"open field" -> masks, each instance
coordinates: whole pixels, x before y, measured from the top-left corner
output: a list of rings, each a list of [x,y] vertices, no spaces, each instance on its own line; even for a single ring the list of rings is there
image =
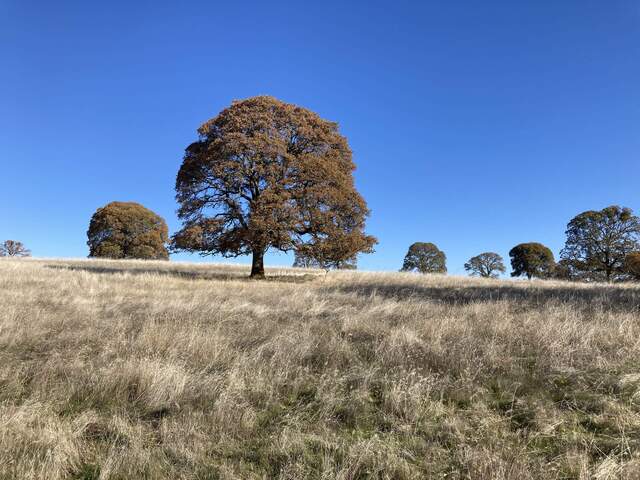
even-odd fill
[[[555,282],[492,281],[408,274],[271,270],[267,281],[248,281],[245,268],[153,262],[1,260],[0,273],[0,479],[334,479],[639,479],[640,471],[640,286],[583,285]]]

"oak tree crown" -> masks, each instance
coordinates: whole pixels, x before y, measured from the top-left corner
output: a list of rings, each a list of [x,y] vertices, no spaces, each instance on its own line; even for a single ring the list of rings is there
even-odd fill
[[[132,202],[112,202],[100,208],[92,216],[87,234],[90,251],[89,256],[119,259],[168,259],[168,252],[165,245],[168,240],[168,228],[163,218],[139,204]]]
[[[179,205],[178,215],[184,227],[172,237],[174,249],[233,257],[252,253],[252,276],[264,276],[264,253],[271,248],[283,251],[300,251],[312,258],[330,258],[335,262],[350,260],[359,252],[372,252],[376,239],[364,233],[365,220],[369,213],[366,203],[355,188],[352,174],[355,168],[346,138],[340,134],[336,123],[324,120],[310,110],[266,96],[259,96],[235,102],[199,128],[199,140],[188,146],[176,182],[176,198]]]
[[[573,218],[567,226],[566,233],[567,237],[565,246],[561,253],[561,258],[585,279],[611,281],[625,276],[625,262],[628,255],[632,252],[640,250],[640,219],[634,215],[631,209],[613,205],[598,211],[586,211]]]
[[[401,271],[416,271],[422,273],[447,273],[446,262],[446,256],[434,243],[416,242],[410,246],[404,260]]]
[[[473,257],[466,263],[464,265],[465,270],[473,276],[479,276],[485,278],[497,278],[500,273],[504,273],[506,269],[504,265],[502,257],[498,254],[493,252],[485,252]]]
[[[548,278],[553,274],[555,263],[553,254],[549,248],[539,243],[533,242],[516,245],[509,253],[512,269],[511,276],[513,277],[526,275],[529,280],[533,277],[542,278]]]

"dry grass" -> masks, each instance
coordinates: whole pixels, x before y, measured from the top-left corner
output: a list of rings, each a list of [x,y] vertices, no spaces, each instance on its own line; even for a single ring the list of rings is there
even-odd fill
[[[294,272],[286,269],[268,272],[272,281],[258,282],[241,278],[247,271],[238,267],[145,262],[2,260],[0,266],[0,479],[257,479],[261,478],[386,479],[640,479],[640,287],[487,281],[403,274]]]

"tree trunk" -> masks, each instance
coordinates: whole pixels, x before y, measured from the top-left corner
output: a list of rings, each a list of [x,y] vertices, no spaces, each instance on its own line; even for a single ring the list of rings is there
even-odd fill
[[[252,254],[252,267],[250,276],[253,278],[264,278],[265,275],[264,270],[264,253],[265,253],[264,249],[258,248],[254,248]]]

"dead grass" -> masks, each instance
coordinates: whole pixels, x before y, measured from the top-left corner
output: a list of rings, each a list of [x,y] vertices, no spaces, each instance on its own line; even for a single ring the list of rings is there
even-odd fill
[[[367,479],[640,479],[640,289],[636,286],[576,285],[557,282],[508,282],[390,273],[323,273],[285,269],[269,270],[270,281],[248,281],[243,267],[147,262],[1,260],[0,273],[0,479]]]

